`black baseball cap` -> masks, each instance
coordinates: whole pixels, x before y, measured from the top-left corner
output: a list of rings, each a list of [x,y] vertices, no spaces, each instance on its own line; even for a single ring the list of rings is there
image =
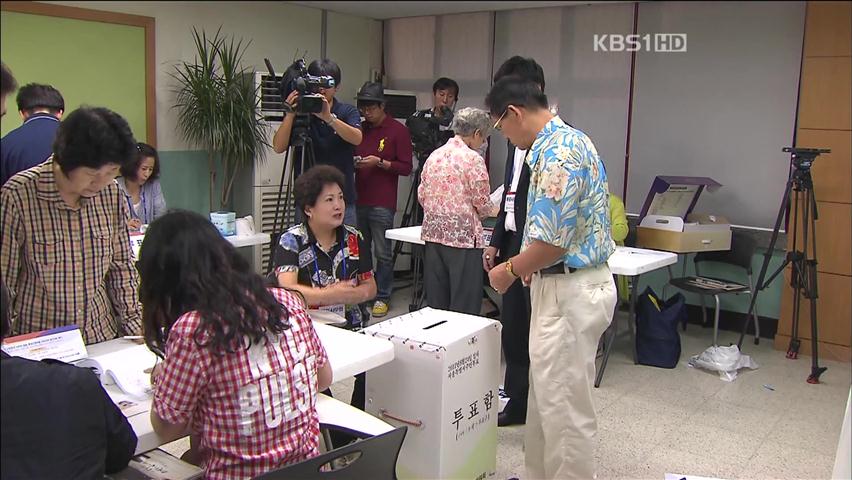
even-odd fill
[[[385,99],[383,92],[383,87],[381,83],[373,82],[365,82],[356,95],[356,99],[359,103],[362,102],[367,103],[369,102],[384,103]]]

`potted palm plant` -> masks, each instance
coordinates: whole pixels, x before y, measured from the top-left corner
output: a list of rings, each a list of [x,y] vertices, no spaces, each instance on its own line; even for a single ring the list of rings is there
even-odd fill
[[[254,81],[255,72],[252,68],[242,67],[242,58],[249,43],[222,36],[220,27],[212,38],[194,28],[192,32],[196,48],[196,56],[192,62],[179,62],[170,76],[177,82],[175,107],[178,112],[178,127],[184,139],[190,144],[204,150],[207,155],[209,175],[209,208],[214,211],[214,195],[218,174],[222,187],[218,208],[224,211],[228,208],[233,191],[234,182],[240,169],[253,163],[257,151],[267,144],[268,131],[259,113],[259,96]]]

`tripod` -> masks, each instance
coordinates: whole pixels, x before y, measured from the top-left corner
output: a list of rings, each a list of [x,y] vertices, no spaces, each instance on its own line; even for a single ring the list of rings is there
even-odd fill
[[[281,173],[278,194],[276,200],[276,209],[273,221],[270,249],[267,271],[271,273],[274,265],[274,250],[282,234],[280,221],[287,217],[287,209],[290,203],[295,179],[298,175],[313,166],[316,158],[311,137],[308,132],[308,126],[310,121],[309,114],[297,114],[291,134],[289,147],[286,151]],[[298,173],[293,161],[291,165],[291,150],[299,149]],[[287,187],[286,202],[284,206],[284,215],[281,214],[282,206],[282,197],[286,182]],[[294,211],[294,220],[298,217]],[[294,152],[293,157],[297,156]]]
[[[422,160],[415,171],[412,183],[400,223],[400,228],[409,226],[422,224],[422,211],[417,196],[417,192],[419,187],[423,165],[427,156],[421,156]],[[422,247],[416,245],[412,245],[411,258],[412,280],[412,295],[409,307],[410,312],[417,310],[423,302],[424,292],[422,285],[422,275],[423,269],[422,260]],[[404,242],[396,241],[394,248],[391,265],[395,265],[399,254],[401,253]]]
[[[764,259],[740,338],[737,345],[741,347],[752,317],[758,292],[766,288],[784,269],[787,265],[791,265],[791,277],[790,284],[793,289],[793,317],[791,338],[786,357],[790,359],[797,359],[801,342],[799,338],[799,315],[803,297],[810,301],[810,313],[812,340],[812,360],[811,373],[806,382],[818,385],[820,376],[828,368],[819,366],[818,350],[817,311],[816,301],[818,297],[817,278],[817,255],[816,251],[815,222],[818,218],[811,167],[817,156],[822,153],[830,153],[829,149],[796,148],[786,147],[782,151],[791,153],[791,168],[769,246],[764,255]],[[792,208],[792,246],[781,265],[765,282],[764,280],[770,260],[779,235],[781,223],[788,208]],[[801,250],[799,250],[799,220],[800,212],[802,229],[801,236]],[[792,205],[788,204],[793,191]]]

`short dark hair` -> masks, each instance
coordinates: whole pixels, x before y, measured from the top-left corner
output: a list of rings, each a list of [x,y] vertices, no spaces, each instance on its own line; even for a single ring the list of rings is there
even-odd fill
[[[304,213],[305,207],[313,207],[322,191],[328,184],[337,184],[343,190],[345,190],[345,178],[341,171],[335,167],[328,165],[317,165],[304,172],[296,179],[294,187],[294,201],[298,209]]]
[[[154,158],[154,165],[153,170],[148,180],[153,180],[158,178],[160,173],[159,159],[158,152],[151,146],[145,143],[139,142],[137,145],[138,155],[131,161],[122,165],[120,169],[120,175],[125,178],[135,181],[138,179],[138,169],[144,159],[150,157]]]
[[[545,81],[543,69],[533,58],[526,58],[516,55],[505,61],[499,68],[493,77],[493,82],[496,83],[501,79],[507,76],[513,75],[523,79],[531,81],[540,85],[542,92],[545,88]]]
[[[10,296],[4,282],[0,281],[0,339],[5,339],[11,331],[10,315]]]
[[[505,112],[509,105],[535,110],[548,108],[548,101],[546,96],[536,83],[516,76],[508,76],[501,79],[493,85],[485,100],[486,105],[492,115],[501,115]]]
[[[17,95],[16,100],[19,111],[28,112],[38,109],[46,109],[55,114],[65,110],[65,104],[63,96],[57,89],[50,85],[30,83],[20,88]]]
[[[97,169],[109,164],[124,165],[135,160],[138,155],[136,143],[131,130],[126,120],[118,114],[106,108],[100,107],[81,107],[70,114],[60,124],[53,146],[54,159],[66,175],[77,168],[82,167]]]
[[[308,67],[308,74],[316,76],[331,76],[335,82],[335,87],[340,87],[342,76],[341,71],[337,63],[329,59],[313,60]]]
[[[433,95],[439,90],[448,90],[452,89],[454,91],[454,95],[457,101],[460,93],[459,86],[456,81],[446,77],[441,77],[434,82],[432,87]]]
[[[17,87],[17,82],[14,77],[12,73],[4,62],[0,61],[0,94],[7,95],[14,91]]]

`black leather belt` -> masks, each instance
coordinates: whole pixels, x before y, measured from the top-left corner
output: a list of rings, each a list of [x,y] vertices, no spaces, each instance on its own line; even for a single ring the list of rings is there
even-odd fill
[[[546,268],[539,271],[540,274],[562,274],[566,273],[565,271],[565,267],[564,263],[560,263]],[[573,273],[578,270],[573,267],[568,267],[568,273]]]

